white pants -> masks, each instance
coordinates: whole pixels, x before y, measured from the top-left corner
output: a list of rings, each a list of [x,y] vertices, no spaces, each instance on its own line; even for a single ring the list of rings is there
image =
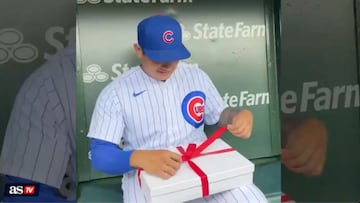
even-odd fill
[[[260,191],[256,185],[252,184],[237,188],[227,191],[219,193],[203,198],[195,199],[186,203],[266,203],[268,202],[264,194]],[[146,203],[145,197],[135,177],[136,176],[128,177],[128,179],[123,183],[122,187],[123,191],[124,203]]]
[[[194,200],[187,202],[188,203],[266,203],[268,202],[264,194],[253,184],[251,185],[244,186],[227,191],[212,195],[207,197]]]

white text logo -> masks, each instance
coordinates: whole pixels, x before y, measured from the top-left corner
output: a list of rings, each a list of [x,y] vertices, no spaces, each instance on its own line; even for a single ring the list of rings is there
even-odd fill
[[[235,107],[260,105],[269,104],[269,94],[268,92],[258,93],[251,93],[248,91],[241,91],[239,95],[229,95],[229,93],[225,93],[225,94],[223,97],[224,101],[231,107]]]
[[[280,99],[281,112],[287,114],[300,113],[314,110],[315,111],[332,110],[342,108],[360,107],[360,96],[359,85],[340,85],[332,87],[324,87],[319,85],[320,82],[314,81],[303,83],[301,91],[297,92],[292,90],[288,90],[282,93]],[[224,93],[223,100],[231,107],[253,106],[269,104],[269,98],[270,96],[268,92],[258,92],[240,91],[240,94],[232,95],[227,92]]]
[[[8,63],[11,59],[16,62],[21,63],[28,63],[33,61],[37,59],[39,55],[39,49],[32,44],[28,43],[24,43],[24,37],[23,33],[16,29],[12,28],[6,28],[0,30],[0,64]],[[65,35],[64,38],[68,41],[73,37],[75,37],[75,28],[71,28],[68,33],[65,32],[65,28],[57,26],[50,27],[46,30],[45,37],[45,41],[55,49],[54,53],[45,52],[43,56],[45,60],[47,60],[59,51],[64,48],[64,43],[58,39],[59,35]]]
[[[335,86],[331,88],[319,86],[318,81],[312,81],[303,83],[301,93],[299,98],[295,91],[289,90],[284,92],[281,96],[281,108],[282,112],[289,114],[297,112],[305,112],[311,109],[318,111],[326,110],[337,109],[341,107],[345,108],[354,107],[359,107],[359,85],[345,85]]]
[[[92,64],[86,67],[86,72],[83,73],[83,81],[84,83],[101,82],[105,82],[109,80],[109,79],[113,80],[117,78],[117,77],[121,75],[128,70],[129,70],[129,66],[126,62],[126,64],[115,63],[117,64],[113,64],[111,68],[111,73],[115,74],[112,76],[105,72],[102,72],[102,68],[100,65],[96,64]]]
[[[76,33],[74,27],[70,28],[68,33],[65,32],[65,27],[55,26],[53,27],[48,28],[45,34],[45,39],[48,44],[55,48],[55,52],[54,50],[53,54],[49,53],[44,53],[44,59],[48,60],[51,57],[64,48],[64,43],[61,42],[57,37],[57,36],[62,35],[68,42],[71,38],[75,38]]]
[[[90,83],[94,81],[100,82],[104,82],[108,80],[109,79],[109,75],[107,73],[103,72],[102,73],[102,69],[99,65],[95,64],[90,64],[86,69],[87,72],[83,73],[83,82],[86,83]]]
[[[183,36],[183,40],[188,40],[192,39],[196,40],[205,39],[223,39],[242,38],[246,38],[265,37],[265,25],[248,25],[243,22],[236,22],[228,25],[224,23],[215,24],[203,23],[198,23],[194,24],[191,30],[189,30],[183,25],[181,25],[182,29]]]

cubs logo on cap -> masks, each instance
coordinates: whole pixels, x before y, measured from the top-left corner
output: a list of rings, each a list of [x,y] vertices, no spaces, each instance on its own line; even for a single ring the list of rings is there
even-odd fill
[[[178,21],[168,16],[155,15],[147,18],[143,20],[139,23],[137,28],[138,36],[138,42],[143,52],[147,57],[156,62],[171,62],[180,60],[185,59],[190,57],[190,53],[182,43],[182,34],[181,27]]]
[[[206,98],[204,93],[200,91],[193,91],[191,92],[185,96],[182,102],[182,112],[183,116],[187,122],[196,128],[200,127],[204,122],[205,102],[205,98]]]
[[[174,40],[175,39],[171,36],[173,36],[173,32],[170,30],[166,30],[168,31],[165,31],[163,35],[163,39],[165,43],[172,43]]]

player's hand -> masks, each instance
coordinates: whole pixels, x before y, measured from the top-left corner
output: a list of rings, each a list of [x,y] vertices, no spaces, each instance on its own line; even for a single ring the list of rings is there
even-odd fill
[[[284,165],[290,170],[296,173],[300,173],[309,176],[314,176],[321,175],[324,165],[326,157],[327,141],[327,132],[326,128],[324,124],[318,120],[314,119],[308,119],[300,124],[300,125],[287,135],[287,142],[284,149],[282,149],[281,154],[281,160]]]
[[[167,150],[137,150],[132,153],[130,160],[130,164],[132,167],[141,168],[148,173],[162,178],[167,179],[174,175],[180,167],[181,161],[181,155]]]
[[[253,124],[253,114],[248,110],[243,110],[238,113],[238,114],[234,116],[232,120],[232,124],[227,125],[227,129],[235,136],[247,139],[248,138],[249,138],[252,132]]]

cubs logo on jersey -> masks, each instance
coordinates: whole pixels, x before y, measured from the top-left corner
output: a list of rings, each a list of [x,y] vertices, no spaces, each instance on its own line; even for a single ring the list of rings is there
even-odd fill
[[[184,117],[185,120],[190,124],[196,128],[200,127],[204,122],[205,101],[206,97],[204,93],[200,91],[192,91],[185,96],[182,102],[182,113]]]

